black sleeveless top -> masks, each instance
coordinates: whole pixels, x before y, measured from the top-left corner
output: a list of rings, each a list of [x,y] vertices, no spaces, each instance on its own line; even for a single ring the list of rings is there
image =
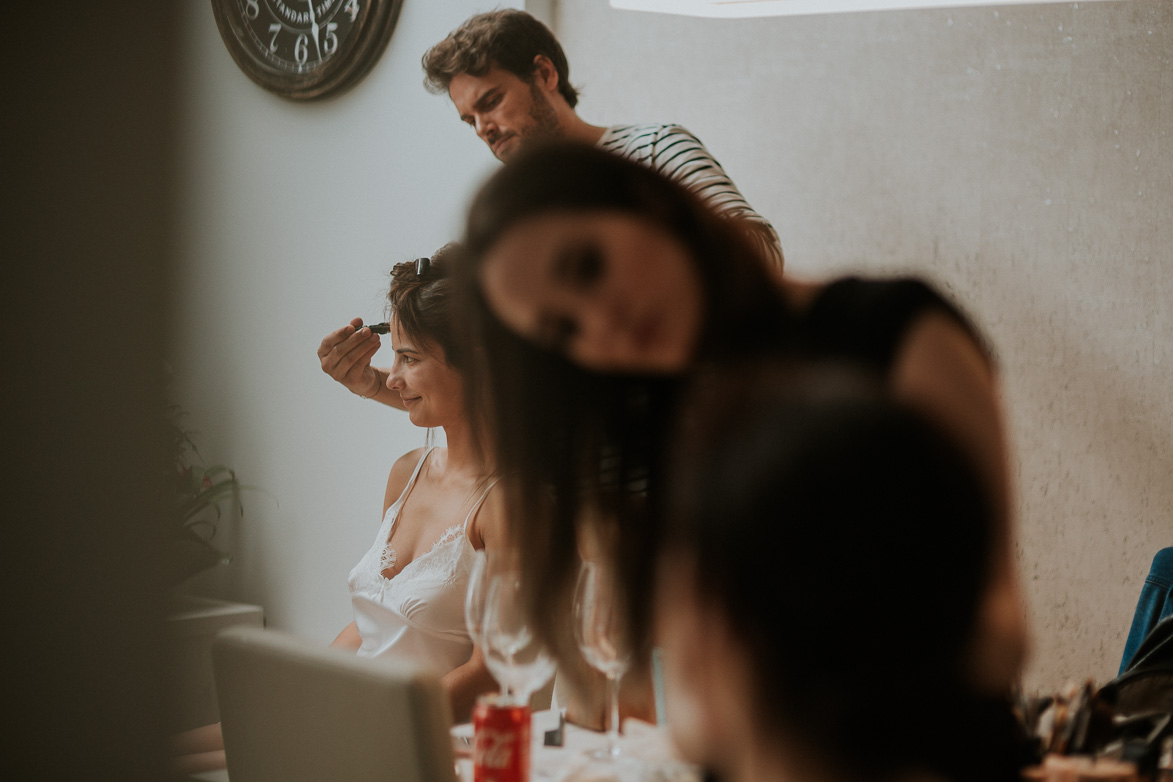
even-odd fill
[[[970,322],[956,307],[924,282],[915,278],[899,278],[879,280],[845,277],[827,284],[817,295],[807,310],[799,316],[798,337],[801,352],[813,358],[849,361],[862,364],[882,377],[888,375],[912,324],[928,312],[937,312],[955,321],[981,347],[986,360],[990,361],[988,350]]]

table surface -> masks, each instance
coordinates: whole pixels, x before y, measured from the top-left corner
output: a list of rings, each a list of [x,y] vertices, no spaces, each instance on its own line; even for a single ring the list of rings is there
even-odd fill
[[[701,775],[697,768],[681,761],[665,729],[635,720],[627,720],[619,743],[621,759],[615,763],[593,760],[588,753],[606,746],[608,737],[604,734],[569,724],[563,726],[563,746],[557,747],[545,746],[543,742],[546,731],[557,728],[560,714],[553,709],[533,714],[532,739],[531,782],[605,782],[612,779],[621,782],[699,782]],[[467,723],[452,727],[453,746],[461,782],[473,782],[473,763],[471,755],[473,727]],[[189,776],[190,782],[229,782],[228,771],[220,770]]]
[[[559,747],[544,746],[543,740],[546,731],[557,728],[559,716],[558,711],[548,710],[533,714],[531,774],[531,782],[602,782],[607,779],[623,782],[699,782],[701,775],[699,769],[681,760],[665,728],[630,719],[624,723],[624,731],[619,741],[620,758],[618,762],[601,761],[590,758],[590,752],[607,747],[607,738],[605,734],[568,724],[563,726],[563,745]],[[451,731],[458,756],[457,765],[462,782],[472,782],[473,774],[471,754],[472,725],[457,725]]]

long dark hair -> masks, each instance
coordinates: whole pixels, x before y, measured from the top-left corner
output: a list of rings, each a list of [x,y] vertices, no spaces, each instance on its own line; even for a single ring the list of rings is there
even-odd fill
[[[721,612],[751,660],[755,721],[817,752],[822,761],[851,778],[882,781],[910,771],[929,771],[956,782],[1012,782],[1030,755],[1006,700],[980,694],[971,683],[971,653],[981,601],[988,587],[996,527],[994,511],[972,465],[954,442],[917,412],[892,400],[880,385],[845,370],[793,365],[736,370],[698,379],[682,409],[682,433],[675,441],[663,551],[698,564],[694,588],[700,600]]]
[[[670,232],[685,245],[702,281],[706,297],[704,334],[696,352],[702,362],[716,344],[728,355],[777,351],[790,317],[768,267],[738,225],[711,212],[691,192],[649,168],[589,146],[562,143],[524,151],[494,175],[479,192],[470,209],[464,243],[465,255],[455,274],[471,343],[480,346],[482,386],[469,387],[465,399],[488,425],[498,471],[506,478],[505,498],[516,543],[527,572],[536,579],[533,609],[548,638],[553,636],[577,569],[577,533],[586,518],[601,524],[628,588],[630,620],[637,637],[645,643],[651,584],[651,561],[659,540],[663,446],[667,439],[682,378],[631,374],[603,374],[580,368],[559,354],[532,345],[503,326],[485,301],[479,279],[484,257],[506,232],[528,218],[551,212],[620,212],[640,218]]]

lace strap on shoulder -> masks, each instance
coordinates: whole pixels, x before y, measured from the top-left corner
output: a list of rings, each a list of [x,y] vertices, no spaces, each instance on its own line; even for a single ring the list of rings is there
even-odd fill
[[[413,486],[425,462],[429,455],[436,446],[432,446],[427,448],[426,448],[416,465],[408,482],[406,488]]]
[[[388,514],[393,509],[397,509],[402,506],[415,483],[424,463],[435,446],[425,448],[424,452],[417,463],[409,479],[401,493],[392,505],[388,507]]]

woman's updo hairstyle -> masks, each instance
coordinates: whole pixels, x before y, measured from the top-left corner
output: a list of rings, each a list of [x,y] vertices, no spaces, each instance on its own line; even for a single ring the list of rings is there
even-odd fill
[[[452,285],[449,270],[460,247],[455,243],[447,243],[431,256],[397,264],[391,270],[391,283],[387,296],[390,308],[404,334],[414,340],[437,347],[443,352],[445,363],[459,370],[466,366],[464,346],[455,324]]]

